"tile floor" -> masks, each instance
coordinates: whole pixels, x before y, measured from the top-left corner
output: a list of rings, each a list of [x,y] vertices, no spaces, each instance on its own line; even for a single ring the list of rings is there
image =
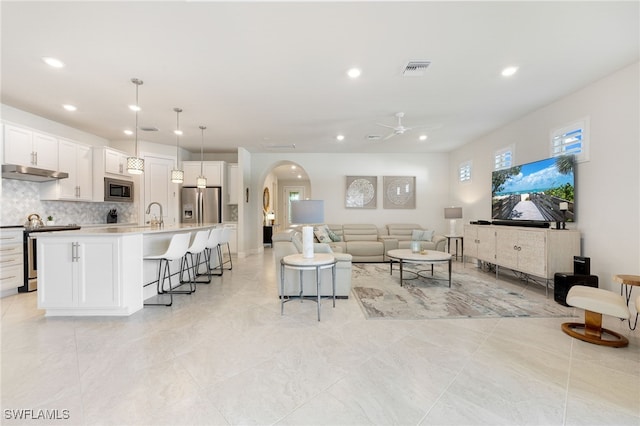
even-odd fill
[[[322,322],[317,322],[314,303],[286,303],[284,316],[280,315],[271,249],[264,254],[236,260],[233,271],[227,271],[210,286],[201,285],[193,296],[177,296],[173,308],[149,307],[127,318],[46,318],[36,307],[36,294],[22,294],[2,299],[2,377],[1,388],[2,424],[75,425],[223,425],[231,424],[420,425],[597,425],[640,425],[640,330],[632,332],[619,320],[606,318],[605,325],[630,337],[630,346],[622,349],[599,347],[570,338],[561,332],[559,318],[530,319],[522,318],[401,321],[397,320],[365,320],[356,299],[338,300],[335,310],[326,300],[322,308]],[[14,420],[17,410],[36,416],[47,414],[59,419],[24,421]],[[531,297],[544,297],[544,289],[528,288]],[[492,280],[494,275],[478,271]]]

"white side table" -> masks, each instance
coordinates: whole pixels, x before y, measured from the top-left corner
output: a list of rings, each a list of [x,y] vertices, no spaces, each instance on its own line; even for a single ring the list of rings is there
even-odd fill
[[[318,321],[320,321],[320,316],[321,294],[320,289],[321,279],[320,270],[331,268],[332,272],[332,289],[333,307],[335,307],[335,289],[336,259],[332,254],[324,253],[316,253],[313,258],[304,258],[302,254],[295,254],[286,256],[281,259],[281,316],[283,313],[284,307],[284,303],[294,299],[289,295],[285,301],[284,290],[285,269],[289,269],[298,270],[300,274],[300,292],[298,297],[302,301],[305,297],[303,293],[303,271],[308,270],[314,270],[316,274],[316,278],[317,294],[316,298],[308,298],[317,302],[317,307]]]

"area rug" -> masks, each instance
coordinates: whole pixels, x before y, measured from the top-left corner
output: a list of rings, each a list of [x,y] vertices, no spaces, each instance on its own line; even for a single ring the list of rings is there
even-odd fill
[[[452,274],[452,286],[448,287],[446,267],[436,266],[435,279],[424,278],[405,280],[402,288],[399,283],[399,272],[394,269],[393,276],[389,274],[389,264],[363,264],[353,264],[352,289],[367,319],[406,319],[470,318],[523,317],[569,317],[576,316],[573,308],[563,306],[555,302],[551,295],[547,298],[540,289],[532,290],[527,288],[538,284],[496,279],[494,275],[489,273],[480,273],[471,267],[467,270],[456,268]],[[415,276],[406,271],[411,268],[405,268],[405,278]]]

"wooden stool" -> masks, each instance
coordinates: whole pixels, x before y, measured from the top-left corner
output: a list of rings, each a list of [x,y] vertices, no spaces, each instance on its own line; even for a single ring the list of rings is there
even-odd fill
[[[584,309],[585,311],[585,323],[563,323],[561,327],[565,333],[577,339],[596,344],[613,347],[624,347],[628,345],[628,339],[620,334],[602,327],[602,315],[604,314],[623,319],[628,319],[630,314],[629,309],[624,298],[613,292],[603,289],[584,286],[574,286],[569,290],[566,300],[568,305]]]

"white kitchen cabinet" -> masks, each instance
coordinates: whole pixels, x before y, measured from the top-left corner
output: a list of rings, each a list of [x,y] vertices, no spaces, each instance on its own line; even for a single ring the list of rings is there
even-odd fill
[[[0,297],[4,297],[13,294],[17,294],[17,288],[24,284],[24,272],[23,267],[24,263],[23,252],[23,229],[2,229],[0,232]]]
[[[202,171],[207,180],[207,186],[223,186],[223,174],[225,162],[219,161],[205,161],[202,165]],[[183,186],[195,186],[197,178],[201,173],[201,161],[183,161],[184,179]]]
[[[233,163],[227,165],[227,183],[226,188],[227,200],[227,204],[236,205],[238,204],[239,197],[238,190],[239,192],[238,179],[238,164]]]
[[[61,236],[59,234],[48,238],[44,234],[37,239],[39,281],[38,296],[38,308],[47,310],[47,315],[68,315],[81,313],[87,315],[116,315],[129,314],[139,309],[141,302],[141,268],[131,269],[127,262],[134,254],[141,252],[142,244],[140,236],[121,237],[89,236],[76,235]],[[136,287],[124,286],[128,278],[136,279]]]
[[[4,163],[35,167],[57,171],[67,171],[59,169],[58,158],[58,139],[53,136],[40,133],[29,129],[6,124],[4,127]]]
[[[104,172],[116,175],[123,176],[130,176],[127,172],[127,162],[128,154],[109,148],[100,148],[103,150],[104,164]]]
[[[126,162],[128,154],[108,147],[94,147],[92,150],[93,154],[92,193],[93,201],[100,202],[105,202],[105,177],[121,179],[122,180],[132,181],[132,175],[127,173]]]
[[[537,228],[487,225],[465,225],[465,254],[493,264],[550,280],[556,272],[569,271],[573,270],[573,256],[580,256],[580,232],[575,230],[560,230],[545,228]],[[476,251],[474,254],[474,234],[476,239],[475,246]],[[493,252],[495,260],[490,260]]]
[[[80,144],[71,141],[60,139],[58,146],[58,150],[60,161],[60,168],[70,174],[68,178],[54,181],[44,182],[40,185],[40,199],[45,200],[91,201],[93,198],[93,160],[91,147]]]

